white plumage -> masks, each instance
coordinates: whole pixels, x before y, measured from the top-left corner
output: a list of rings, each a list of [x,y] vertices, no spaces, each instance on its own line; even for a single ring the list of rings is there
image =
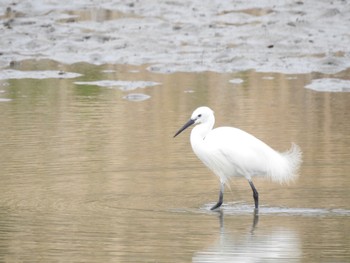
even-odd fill
[[[193,150],[199,159],[214,173],[220,178],[221,186],[218,203],[211,208],[214,209],[220,207],[223,201],[223,196],[224,186],[231,177],[245,177],[248,181],[253,191],[253,195],[255,202],[255,208],[258,209],[258,193],[252,181],[252,176],[263,176],[268,177],[277,182],[282,183],[288,182],[293,180],[297,177],[297,173],[301,163],[302,153],[297,145],[293,143],[290,150],[283,153],[279,153],[263,142],[252,135],[242,130],[231,127],[222,127],[213,129],[215,120],[213,111],[207,107],[199,107],[193,113],[190,120],[176,133],[174,137],[193,124],[197,124],[192,130],[190,139]]]

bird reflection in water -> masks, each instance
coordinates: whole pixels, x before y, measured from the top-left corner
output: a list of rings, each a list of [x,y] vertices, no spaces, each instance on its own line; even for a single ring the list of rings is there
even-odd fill
[[[212,245],[202,251],[197,252],[193,255],[192,262],[198,263],[199,262],[300,262],[301,255],[301,251],[299,239],[296,233],[290,229],[280,226],[275,226],[264,229],[258,227],[259,217],[257,210],[254,211],[252,218],[252,224],[247,228],[242,228],[242,219],[240,215],[225,215],[222,209],[218,213],[220,228],[219,237]],[[233,220],[240,219],[234,225],[236,229],[232,232],[225,227],[225,217],[231,224]]]

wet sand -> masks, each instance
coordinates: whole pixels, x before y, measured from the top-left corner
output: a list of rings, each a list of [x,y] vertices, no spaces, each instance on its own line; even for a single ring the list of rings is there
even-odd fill
[[[2,1],[0,8],[0,17],[2,22],[0,26],[0,68],[6,68],[27,59],[49,59],[64,64],[83,62],[97,65],[106,64],[117,64],[148,65],[148,71],[167,73],[182,71],[187,72],[213,71],[218,72],[235,72],[247,70],[255,70],[259,72],[276,72],[290,74],[317,72],[325,74],[336,74],[350,67],[350,37],[349,33],[350,13],[350,5],[345,1],[287,1],[277,2],[265,0],[259,1],[214,1],[210,0],[176,1],[103,1],[93,2],[81,0],[76,1],[54,0],[49,2],[15,1]]]

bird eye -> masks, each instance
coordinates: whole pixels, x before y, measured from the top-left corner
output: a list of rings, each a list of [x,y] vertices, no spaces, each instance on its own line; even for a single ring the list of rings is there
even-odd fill
[[[198,115],[199,119],[202,115],[200,114]]]

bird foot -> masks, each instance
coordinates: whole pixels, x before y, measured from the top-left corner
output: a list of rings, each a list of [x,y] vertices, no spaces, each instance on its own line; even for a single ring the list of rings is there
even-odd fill
[[[212,211],[217,209],[220,208],[223,202],[221,200],[215,204],[210,210],[212,210]]]

